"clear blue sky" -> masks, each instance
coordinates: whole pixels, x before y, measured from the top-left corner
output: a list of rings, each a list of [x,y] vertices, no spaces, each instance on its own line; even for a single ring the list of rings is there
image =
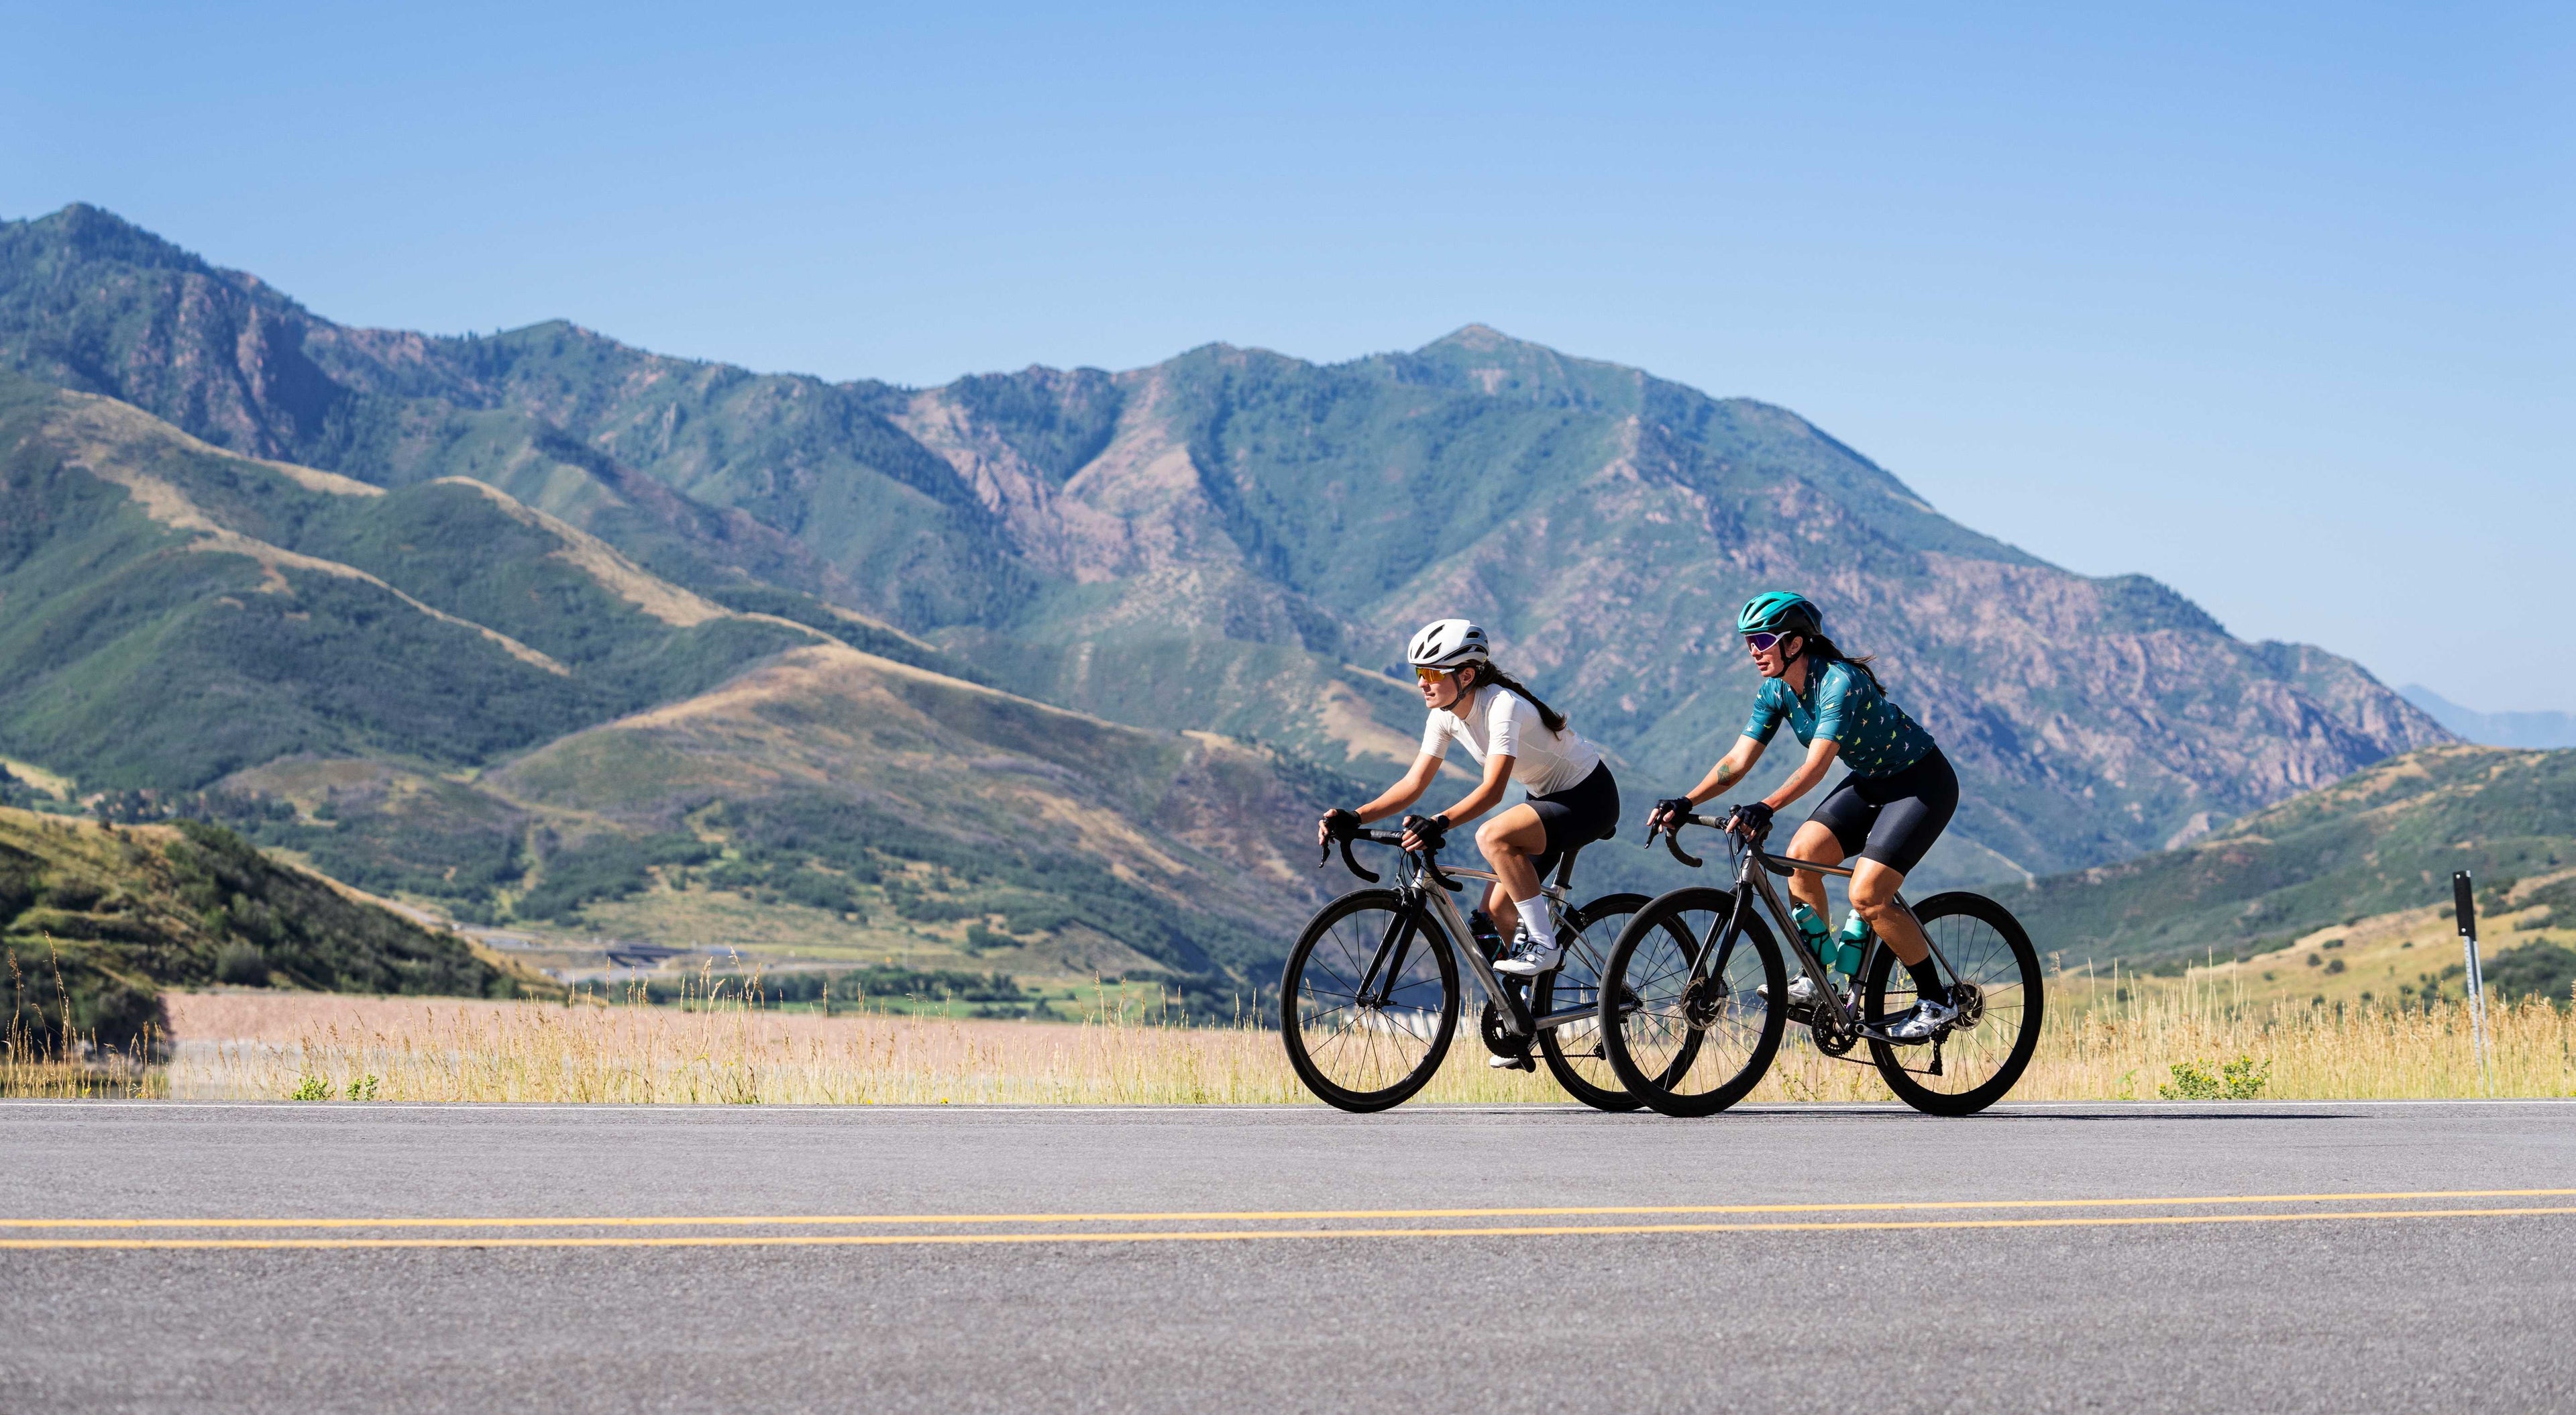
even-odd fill
[[[2576,14],[2568,7],[1770,7],[1290,6],[1274,17],[1116,6],[581,6],[32,5],[0,0],[11,78],[0,92],[0,215],[96,201],[343,321],[460,332],[564,316],[658,350],[781,369],[922,383],[1036,362],[1131,367],[1216,339],[1326,360],[1422,344],[1468,321],[1797,410],[1890,468],[1955,517],[2085,573],[2150,572],[2198,599],[2240,635],[2315,641],[2479,709],[2576,708]]]

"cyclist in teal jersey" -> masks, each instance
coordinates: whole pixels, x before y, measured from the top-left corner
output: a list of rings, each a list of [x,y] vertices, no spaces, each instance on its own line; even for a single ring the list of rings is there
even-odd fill
[[[1820,784],[1838,759],[1850,772],[1798,829],[1785,853],[1793,859],[1836,865],[1857,854],[1849,886],[1853,906],[1907,967],[1917,985],[1918,1006],[1889,1029],[1899,1039],[1927,1039],[1956,1015],[1917,922],[1893,903],[1906,875],[1915,869],[1955,813],[1959,794],[1956,774],[1928,732],[1889,699],[1866,659],[1849,659],[1824,632],[1822,611],[1794,592],[1774,591],[1753,598],[1739,614],[1739,630],[1764,681],[1740,740],[1687,796],[1660,801],[1649,824],[1659,830],[1748,775],[1784,721],[1808,755],[1770,796],[1738,808],[1738,819],[1752,832],[1768,826],[1772,816]],[[1824,918],[1830,915],[1822,874],[1798,870],[1789,891]],[[1789,989],[1792,1003],[1812,1001],[1814,984],[1802,974]]]

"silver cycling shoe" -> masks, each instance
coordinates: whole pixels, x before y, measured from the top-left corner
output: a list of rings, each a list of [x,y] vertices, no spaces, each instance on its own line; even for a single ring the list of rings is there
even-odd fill
[[[1787,1002],[1794,1006],[1812,1005],[1818,995],[1812,976],[1802,973],[1791,981],[1787,989]],[[1756,994],[1765,1001],[1769,1000],[1768,983],[1757,985]]]
[[[1909,1013],[1888,1027],[1887,1032],[1892,1039],[1900,1041],[1929,1041],[1944,1027],[1955,1021],[1959,1011],[1953,1004],[1924,1000],[1918,1002]]]
[[[1561,942],[1541,949],[1532,945],[1524,934],[1515,941],[1520,945],[1515,956],[1494,964],[1495,972],[1532,979],[1540,974],[1557,968],[1563,960],[1564,950]]]

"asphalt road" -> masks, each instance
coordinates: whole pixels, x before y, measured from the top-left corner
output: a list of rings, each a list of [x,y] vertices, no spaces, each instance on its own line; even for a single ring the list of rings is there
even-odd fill
[[[2576,1104],[2012,1106],[1966,1121],[1871,1109],[1750,1109],[1699,1123],[1539,1109],[1408,1109],[1370,1118],[1310,1110],[664,1109],[0,1103],[0,1410],[1706,1411],[2351,1410],[2576,1409]]]

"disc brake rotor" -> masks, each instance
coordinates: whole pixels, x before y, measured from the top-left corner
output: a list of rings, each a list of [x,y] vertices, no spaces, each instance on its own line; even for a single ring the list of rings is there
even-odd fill
[[[1715,1023],[1728,1002],[1728,992],[1721,978],[1711,976],[1696,979],[1687,986],[1682,997],[1682,1010],[1689,1026],[1694,1030],[1704,1030]]]
[[[1952,1030],[1966,1030],[1974,1027],[1982,1019],[1984,1002],[1981,989],[1976,984],[1960,982],[1952,984],[1951,997],[1958,1014],[1952,1025]]]

